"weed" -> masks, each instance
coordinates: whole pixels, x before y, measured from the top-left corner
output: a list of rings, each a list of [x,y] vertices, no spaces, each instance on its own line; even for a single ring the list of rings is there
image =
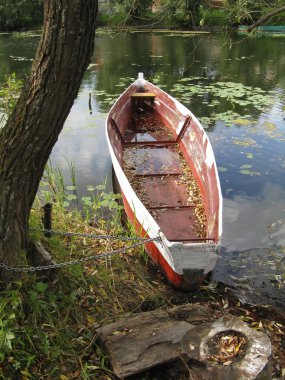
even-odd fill
[[[96,335],[95,330],[99,323],[130,313],[161,306],[167,303],[166,298],[159,290],[156,284],[152,285],[146,268],[141,257],[142,248],[128,250],[127,254],[115,256],[111,259],[105,259],[61,269],[57,274],[56,279],[52,284],[39,281],[34,274],[23,277],[21,282],[11,284],[9,289],[2,293],[0,304],[0,378],[10,378],[37,379],[46,377],[64,379],[68,378],[91,379],[112,375],[108,367],[107,357],[96,344]],[[120,197],[116,194],[105,192],[105,184],[87,187],[89,195],[79,200],[75,192],[77,184],[65,185],[61,171],[49,164],[45,172],[38,195],[33,206],[30,218],[30,237],[36,241],[40,241],[56,262],[75,260],[104,252],[126,247],[126,241],[122,240],[111,241],[103,239],[90,239],[82,237],[62,236],[53,235],[49,239],[41,233],[42,206],[46,202],[53,202],[53,229],[103,235],[135,235],[133,230],[122,227],[120,219],[122,206],[118,203]],[[78,202],[81,212],[71,204],[74,200]],[[104,219],[107,211],[110,216],[109,220]]]
[[[20,94],[20,91],[23,85],[23,82],[17,79],[15,73],[14,73],[5,78],[5,82],[0,90],[0,97],[1,101],[0,112],[0,128],[4,126],[6,121],[7,121],[8,117],[14,108],[18,98]]]

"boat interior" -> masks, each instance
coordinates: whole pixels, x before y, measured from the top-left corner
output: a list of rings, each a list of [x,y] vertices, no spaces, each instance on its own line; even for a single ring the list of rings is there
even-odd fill
[[[112,118],[111,123],[120,139],[123,146],[123,169],[129,181],[144,205],[152,215],[169,241],[198,242],[204,242],[211,239],[207,238],[206,217],[202,199],[197,182],[179,148],[179,142],[191,119],[187,119],[178,136],[174,136],[155,109],[154,99],[155,95],[151,93],[143,94],[132,94],[132,100],[134,111],[122,135]]]

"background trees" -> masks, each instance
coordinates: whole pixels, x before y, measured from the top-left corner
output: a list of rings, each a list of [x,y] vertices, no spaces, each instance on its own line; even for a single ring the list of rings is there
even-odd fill
[[[43,21],[43,0],[0,0],[0,30],[13,30],[18,29],[25,28],[37,25],[41,25]]]
[[[265,15],[272,12],[276,15],[282,12],[283,0],[145,0],[108,0],[110,21],[114,20],[114,14],[121,14],[121,19],[125,23],[145,25],[155,25],[161,27],[176,27],[191,28],[207,26],[235,26],[243,24],[249,25]],[[271,22],[281,23],[285,23],[285,12],[281,18],[276,18]],[[281,11],[276,13],[276,9],[281,9]]]
[[[143,16],[145,12],[149,10],[151,6],[154,2],[154,0],[109,0],[109,5],[111,10],[115,12],[125,12],[130,19],[135,23],[139,21],[139,19]]]
[[[228,6],[229,15],[230,15],[229,19],[232,24],[243,24],[248,25],[252,24],[256,21],[262,17],[267,15],[273,12],[272,17],[282,12],[283,11],[282,6],[284,6],[284,0],[230,0]],[[272,20],[272,22],[284,24],[285,18],[285,12],[282,19],[284,20],[276,18],[275,20]],[[275,11],[280,10],[277,12]]]
[[[127,24],[144,26],[151,25],[164,28],[199,28],[209,26],[219,26],[230,27],[240,25],[250,25],[262,17],[273,12],[270,22],[276,25],[283,25],[285,22],[285,12],[281,9],[284,5],[284,0],[106,0],[101,3],[102,12],[99,18],[100,23],[104,26],[123,25]],[[0,0],[0,30],[17,30],[30,27],[39,26],[42,24],[43,14],[42,0]]]

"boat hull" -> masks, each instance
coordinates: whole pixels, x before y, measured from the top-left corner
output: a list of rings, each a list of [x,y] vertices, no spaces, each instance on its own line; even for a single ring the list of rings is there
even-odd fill
[[[166,246],[163,244],[158,244],[155,242],[150,242],[145,245],[145,249],[154,262],[158,265],[166,277],[169,283],[177,289],[183,291],[188,291],[196,289],[211,273],[215,266],[218,256],[213,251],[209,256],[209,252],[206,253],[211,263],[206,272],[205,272],[199,268],[185,268],[182,273],[178,273],[172,265],[165,259],[166,253]],[[139,236],[145,238],[150,238],[150,235],[146,231],[144,227],[136,217],[135,214],[123,193],[122,193],[124,208],[128,219],[132,224]],[[190,250],[194,250],[193,245]],[[192,255],[190,251],[188,255]]]
[[[129,181],[122,167],[124,154],[122,136],[128,117],[132,111],[132,104],[129,99],[134,87],[132,86],[120,97],[110,111],[106,121],[106,133],[115,175],[122,197],[126,214],[140,237],[155,238],[160,237],[161,241],[155,241],[145,244],[145,249],[156,264],[161,268],[167,279],[174,287],[184,291],[190,290],[198,286],[213,270],[218,257],[217,251],[221,234],[221,206],[222,200],[216,165],[209,142],[200,124],[190,112],[167,94],[152,85],[148,84],[151,90],[156,93],[155,107],[159,110],[164,102],[169,113],[161,114],[161,119],[168,124],[171,117],[171,106],[175,105],[176,109],[183,115],[182,119],[190,115],[195,121],[191,129],[192,133],[201,134],[201,140],[204,147],[206,158],[209,162],[202,179],[199,178],[199,167],[202,168],[202,164],[198,162],[197,168],[189,158],[187,145],[191,144],[191,133],[186,132],[179,143],[180,149],[194,173],[202,193],[203,200],[205,200],[207,217],[210,221],[208,231],[209,238],[199,241],[172,241],[168,240],[158,224],[138,196]],[[114,133],[110,125],[111,118],[117,119],[120,130]],[[208,197],[207,185],[211,184],[215,199],[207,201]],[[181,130],[181,123],[178,119],[177,135]],[[193,126],[198,125],[196,132]]]

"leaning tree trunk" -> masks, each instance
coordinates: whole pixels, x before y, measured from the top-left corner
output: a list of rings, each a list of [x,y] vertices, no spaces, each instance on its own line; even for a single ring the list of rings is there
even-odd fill
[[[97,0],[44,0],[44,9],[45,13],[43,33],[32,68],[30,77],[20,96],[14,111],[9,118],[5,126],[0,132],[0,262],[11,265],[17,265],[22,261],[23,252],[28,252],[29,243],[28,228],[29,215],[47,161],[53,147],[57,140],[78,91],[82,78],[90,59],[94,47],[95,23],[97,12]],[[7,277],[7,273],[2,272],[1,277]]]
[[[281,6],[264,15],[253,24],[247,28],[247,32],[250,32],[255,28],[261,25],[263,25],[269,20],[276,15],[280,13],[285,11],[285,6]]]

